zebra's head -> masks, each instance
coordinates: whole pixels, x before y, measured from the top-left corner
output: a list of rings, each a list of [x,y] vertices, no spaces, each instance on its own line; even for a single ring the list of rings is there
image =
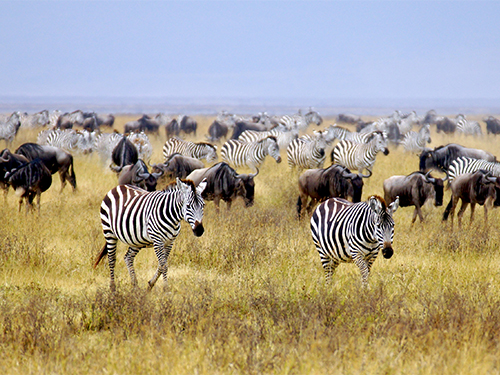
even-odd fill
[[[178,189],[181,191],[183,204],[182,209],[182,215],[184,220],[189,223],[195,236],[200,237],[204,232],[204,228],[202,223],[203,215],[203,211],[205,203],[201,195],[207,184],[206,178],[205,180],[204,178],[196,188],[192,181],[188,180],[182,181],[178,178],[176,180]]]
[[[310,109],[308,113],[305,116],[305,117],[307,124],[314,123],[318,126],[322,124],[323,120],[319,113],[311,109]]]
[[[375,132],[371,142],[373,142],[375,146],[375,151],[377,152],[381,151],[384,155],[388,155],[389,154],[389,150],[387,147],[387,138],[384,132]]]
[[[394,234],[394,226],[395,224],[392,216],[399,206],[399,197],[387,207],[384,199],[378,196],[371,196],[369,199],[369,206],[375,214],[376,226],[375,234],[380,249],[381,246],[384,258],[388,259],[392,257],[393,253],[392,243]]]
[[[217,150],[217,147],[214,145],[206,143],[205,150],[205,157],[208,163],[211,163],[217,161],[218,158],[216,150]]]
[[[279,150],[279,146],[277,142],[277,138],[274,136],[270,136],[265,139],[267,146],[267,148],[268,154],[275,159],[277,163],[280,163],[282,159]]]

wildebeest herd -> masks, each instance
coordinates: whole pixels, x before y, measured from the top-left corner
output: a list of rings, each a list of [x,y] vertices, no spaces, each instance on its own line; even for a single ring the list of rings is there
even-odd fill
[[[196,136],[198,122],[189,116],[143,115],[137,120],[125,124],[123,133],[104,131],[104,127],[112,127],[116,116],[77,111],[69,113],[43,111],[32,115],[17,112],[0,118],[0,138],[5,140],[7,148],[0,152],[0,181],[5,199],[11,186],[19,198],[19,211],[25,200],[27,213],[32,209],[35,198],[40,212],[40,195],[52,185],[52,175],[59,172],[62,191],[68,181],[75,191],[77,187],[73,153],[97,153],[105,165],[117,175],[117,187],[108,193],[102,203],[100,213],[106,243],[97,259],[96,266],[107,253],[111,275],[111,286],[114,287],[114,266],[118,240],[129,246],[125,260],[132,282],[136,283],[133,261],[140,248],[153,246],[159,262],[158,270],[149,283],[151,288],[161,274],[166,282],[167,258],[180,228],[181,219],[188,222],[197,236],[203,235],[203,208],[206,201],[214,201],[217,213],[221,200],[226,202],[228,211],[236,198],[241,197],[246,207],[253,206],[259,173],[268,154],[280,164],[282,152],[286,154],[291,177],[297,178],[298,194],[296,209],[299,220],[307,213],[311,220],[311,233],[328,279],[341,262],[353,262],[360,268],[363,284],[367,284],[370,269],[380,250],[387,259],[393,254],[394,221],[392,217],[398,207],[414,207],[412,224],[419,218],[423,223],[422,205],[433,199],[435,206],[443,206],[444,188],[450,187],[451,198],[443,214],[443,220],[453,219],[455,209],[460,199],[463,203],[458,215],[459,226],[466,207],[471,204],[471,222],[476,204],[484,207],[486,220],[489,207],[500,205],[500,166],[495,156],[484,150],[451,143],[428,149],[432,132],[459,133],[473,137],[482,136],[481,125],[460,114],[453,118],[437,115],[434,110],[421,117],[414,112],[404,114],[399,111],[371,122],[365,122],[358,116],[340,113],[337,123],[319,130],[323,120],[317,111],[310,110],[303,114],[300,110],[296,115],[270,116],[266,112],[247,117],[221,112],[209,127],[206,142],[194,142],[184,138]],[[419,165],[413,173],[388,177],[381,188],[382,194],[369,197],[367,201],[362,201],[363,179],[371,178],[378,153],[389,154],[389,145],[419,155]],[[24,143],[13,152],[9,148],[21,127],[42,128],[35,143]],[[161,151],[163,163],[149,164],[154,149],[148,137],[159,137],[164,132],[166,140]],[[500,134],[500,120],[490,116],[484,119],[488,134]],[[432,170],[445,174],[443,179],[431,175]],[[328,150],[332,164],[324,168]],[[162,190],[156,190],[159,181],[167,186]],[[252,173],[236,172],[240,168],[248,168]],[[315,130],[311,133],[306,131],[312,123]],[[223,161],[218,162],[218,151]],[[356,131],[348,130],[354,124]]]

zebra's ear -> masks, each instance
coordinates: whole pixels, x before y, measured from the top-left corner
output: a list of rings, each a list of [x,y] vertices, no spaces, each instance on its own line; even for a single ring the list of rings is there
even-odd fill
[[[207,183],[207,179],[205,177],[198,185],[196,188],[197,194],[201,195],[204,190],[206,187]]]
[[[399,208],[399,196],[397,196],[395,201],[390,204],[388,208],[388,213],[392,216],[395,211]]]
[[[373,196],[369,198],[369,205],[370,207],[375,213],[380,214],[382,210],[382,205],[380,201],[374,196]]]
[[[189,186],[184,183],[177,177],[176,180],[177,186],[180,190],[184,192],[189,189]]]

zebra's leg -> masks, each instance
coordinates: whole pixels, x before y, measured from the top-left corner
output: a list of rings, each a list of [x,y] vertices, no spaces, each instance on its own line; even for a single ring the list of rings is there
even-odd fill
[[[325,272],[325,277],[327,282],[330,282],[332,277],[335,272],[335,271],[339,264],[339,262],[325,255],[320,255],[322,265]]]
[[[129,272],[131,279],[132,284],[135,288],[137,285],[137,281],[135,273],[134,265],[133,264],[135,257],[139,251],[139,249],[135,248],[129,247],[124,257],[125,263]]]
[[[108,262],[110,274],[110,288],[113,293],[116,290],[115,283],[115,272],[114,274],[116,259],[117,239],[113,237],[108,237],[110,238],[105,238],[108,257]]]
[[[167,260],[173,245],[173,240],[169,243],[165,244],[162,243],[154,244],[155,253],[158,259],[159,266],[152,279],[148,283],[150,291],[155,284],[161,274],[163,276],[165,288],[167,287],[167,271],[168,267]]]
[[[368,279],[370,270],[370,266],[362,254],[358,253],[357,252],[354,256],[353,254],[353,260],[360,270],[363,287],[368,287]]]

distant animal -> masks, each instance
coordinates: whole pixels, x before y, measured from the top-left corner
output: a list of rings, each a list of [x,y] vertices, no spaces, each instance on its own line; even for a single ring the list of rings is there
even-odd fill
[[[500,134],[500,120],[492,116],[489,116],[483,120],[486,124],[487,135],[488,134]]]
[[[427,124],[422,126],[418,132],[410,131],[405,134],[404,139],[400,142],[403,146],[405,151],[410,152],[417,153],[421,153],[424,149],[426,144],[431,142],[430,125]]]
[[[207,183],[203,181],[196,188],[193,182],[178,179],[163,190],[151,192],[129,185],[119,185],[108,192],[101,204],[100,213],[103,231],[106,242],[94,263],[95,268],[107,253],[109,264],[111,290],[115,291],[115,274],[116,250],[118,241],[124,242],[128,247],[125,260],[133,286],[137,285],[133,262],[136,255],[143,248],[153,246],[159,265],[153,277],[148,283],[149,289],[153,287],[161,274],[167,287],[167,261],[175,239],[179,233],[181,220],[185,220],[191,227],[195,236],[201,236],[204,231],[202,222],[205,203],[201,195]]]
[[[360,176],[366,178],[371,176],[376,157],[379,152],[383,152],[384,155],[388,155],[389,151],[387,147],[387,141],[383,132],[374,132],[372,136],[367,141],[367,143],[360,144],[345,140],[337,144],[331,154],[332,162],[342,165],[352,170],[358,170]],[[365,169],[369,172],[367,175],[362,174]]]
[[[144,114],[137,120],[128,122],[124,126],[124,133],[130,133],[136,131],[140,132],[143,131],[146,133],[150,133],[152,134],[159,135],[159,128],[160,126],[157,120],[150,118],[148,115]]]
[[[330,135],[331,139],[337,139],[340,141],[344,140],[348,140],[354,143],[365,143],[372,138],[373,134],[378,131],[371,132],[367,133],[352,132],[344,127],[339,126],[335,124],[326,129]]]
[[[429,110],[424,117],[422,121],[423,124],[426,124],[435,125],[439,118],[435,110]]]
[[[465,116],[461,114],[459,114],[456,119],[456,133],[464,134],[465,135],[482,136],[482,130],[480,125],[479,122],[475,121],[467,120]]]
[[[148,170],[147,166],[143,160],[139,159],[134,165],[127,165],[123,167],[119,175],[118,181],[118,185],[123,185],[127,184],[139,187],[145,190],[150,191],[155,191],[156,189],[158,179],[164,172],[150,173]]]
[[[99,127],[103,126],[108,127],[113,127],[115,120],[115,116],[112,114],[97,114],[97,123]]]
[[[311,219],[311,230],[313,241],[320,256],[321,261],[328,282],[331,278],[334,272],[341,262],[353,262],[359,267],[363,286],[368,286],[368,279],[371,268],[381,249],[385,258],[390,259],[393,254],[392,244],[394,233],[394,225],[393,214],[398,209],[399,199],[387,206],[385,201],[380,196],[370,196],[367,202],[353,203],[341,198],[332,198],[320,204],[316,209]]]
[[[21,127],[28,128],[35,128],[42,127],[48,125],[50,118],[48,110],[43,110],[41,111],[30,115],[22,116],[21,119]]]
[[[176,118],[172,118],[165,126],[166,138],[169,139],[172,137],[176,136],[176,137],[180,135],[180,126],[178,121]]]
[[[113,132],[111,133],[102,133],[97,136],[95,140],[94,149],[100,157],[102,164],[108,166],[111,161],[112,153],[118,142],[125,136],[117,132]]]
[[[18,132],[21,125],[20,116],[18,112],[14,112],[5,120],[0,122],[0,141],[1,139],[5,140],[7,147],[11,145]]]
[[[384,193],[384,198],[387,204],[394,202],[399,196],[399,206],[404,207],[415,206],[411,224],[415,222],[417,215],[422,223],[424,220],[421,208],[428,199],[434,198],[434,206],[442,206],[443,202],[444,188],[443,180],[438,178],[434,178],[428,173],[414,172],[406,176],[398,175],[390,177],[384,181],[383,185]]]
[[[59,148],[48,146],[39,145],[35,143],[24,143],[15,152],[16,154],[25,156],[30,161],[40,158],[45,165],[52,174],[58,172],[61,180],[61,193],[68,181],[75,191],[77,187],[76,177],[75,175],[73,163],[73,156],[69,153]]]
[[[459,157],[452,162],[448,170],[448,179],[450,182],[459,176],[463,174],[469,173],[473,173],[479,170],[482,170],[491,172],[493,176],[500,176],[500,163],[496,162],[491,162],[480,159],[476,159],[467,157]]]
[[[7,173],[11,172],[15,169],[19,169],[23,165],[29,163],[29,160],[24,156],[11,153],[9,149],[5,149],[0,152],[0,188],[4,190],[4,200],[6,200],[9,188],[8,180],[9,179],[5,177]]]
[[[465,210],[470,203],[471,209],[470,224],[473,220],[475,207],[476,203],[484,206],[485,225],[487,221],[488,206],[486,202],[489,198],[494,200],[494,206],[500,206],[500,182],[497,177],[492,177],[490,172],[479,170],[473,173],[469,173],[458,176],[451,184],[452,197],[443,214],[443,221],[446,221],[451,214],[451,223],[453,227],[454,212],[459,200],[461,200],[462,204],[457,216],[459,225],[461,227],[461,220]]]
[[[304,116],[300,109],[297,114],[291,115],[285,115],[281,117],[279,122],[287,129],[301,131],[305,131],[309,125],[309,124],[313,123],[318,126],[322,124],[323,120],[319,113],[310,109]]]
[[[359,116],[351,114],[344,114],[342,113],[337,116],[337,121],[341,123],[353,124],[353,125],[358,123],[361,119]]]
[[[455,133],[457,126],[456,122],[451,119],[447,117],[441,117],[436,121],[436,125],[437,133],[443,132],[446,134],[451,134]]]
[[[280,126],[268,131],[263,131],[261,132],[249,130],[243,132],[238,138],[238,140],[249,143],[252,142],[256,142],[269,136],[273,136],[276,137],[278,145],[280,149],[286,149],[289,145],[294,139],[298,138],[298,130],[288,130],[285,128]]]
[[[220,141],[221,137],[227,139],[227,137],[229,126],[224,123],[220,121],[216,120],[214,120],[212,124],[209,126],[208,131],[209,137],[208,135],[208,140],[211,142],[216,142]]]
[[[297,212],[300,219],[303,205],[306,210],[309,214],[316,204],[332,197],[337,197],[346,199],[350,196],[354,204],[361,201],[363,185],[363,180],[359,175],[352,173],[345,167],[334,164],[325,169],[308,169],[301,174],[298,181],[299,189],[299,195],[297,203]],[[312,199],[306,207],[309,198]]]
[[[268,129],[267,127],[261,124],[243,120],[236,120],[235,123],[231,137],[231,139],[235,139],[234,140],[238,139],[241,134],[245,131],[249,130],[258,131],[267,131]]]
[[[207,201],[214,201],[217,213],[219,211],[220,199],[227,203],[227,211],[231,208],[232,202],[238,197],[242,197],[247,208],[254,204],[254,200],[255,184],[254,179],[257,175],[258,171],[253,174],[237,174],[236,171],[223,161],[211,167],[194,170],[186,179],[191,180],[197,185],[202,181],[206,179],[207,184],[202,194],[203,199]]]
[[[203,162],[198,159],[186,156],[176,153],[171,155],[164,163],[153,164],[151,165],[153,172],[158,173],[163,173],[162,178],[163,179],[170,182],[176,178],[185,179],[189,174],[195,170],[199,169],[204,168]]]
[[[177,121],[178,121],[180,129],[180,131],[184,132],[185,134],[189,134],[193,133],[194,136],[196,136],[197,126],[197,121],[192,118],[192,117],[185,115],[180,115]]]
[[[232,139],[225,142],[221,149],[221,159],[236,168],[246,166],[256,172],[263,163],[266,156],[269,155],[276,160],[277,164],[281,162],[281,157],[279,152],[279,148],[276,137],[272,136],[269,136],[259,141],[248,143]]]
[[[118,173],[127,165],[132,165],[136,163],[139,159],[138,153],[137,149],[133,143],[125,137],[123,137],[116,146],[113,150],[112,155],[112,163],[110,166],[111,170]]]
[[[148,163],[153,153],[153,147],[150,140],[148,136],[144,131],[138,132],[136,131],[128,134],[127,138],[136,148],[138,153],[138,157]]]
[[[198,159],[205,159],[209,163],[213,162],[217,160],[217,152],[216,154],[217,147],[209,143],[204,142],[194,143],[189,141],[185,141],[176,137],[174,137],[167,140],[163,147],[163,156],[166,161],[172,155],[176,153],[186,156]]]
[[[65,113],[60,115],[57,120],[56,127],[62,129],[69,129],[74,127],[75,126],[82,126],[85,118],[83,113],[81,110],[77,110],[70,113]]]
[[[432,169],[437,169],[446,174],[452,162],[457,158],[463,156],[490,161],[496,161],[496,157],[487,151],[473,148],[468,148],[464,146],[456,144],[449,144],[437,147],[433,149],[424,149],[420,155],[419,168],[421,172],[426,172]]]
[[[20,197],[19,204],[19,210],[20,212],[24,200],[26,203],[26,214],[33,208],[33,202],[36,196],[37,200],[37,205],[38,213],[40,210],[40,201],[41,193],[44,192],[50,188],[52,181],[52,177],[51,173],[47,168],[41,159],[37,158],[29,162],[7,172],[5,178],[7,179],[8,183],[15,191],[16,195]]]

